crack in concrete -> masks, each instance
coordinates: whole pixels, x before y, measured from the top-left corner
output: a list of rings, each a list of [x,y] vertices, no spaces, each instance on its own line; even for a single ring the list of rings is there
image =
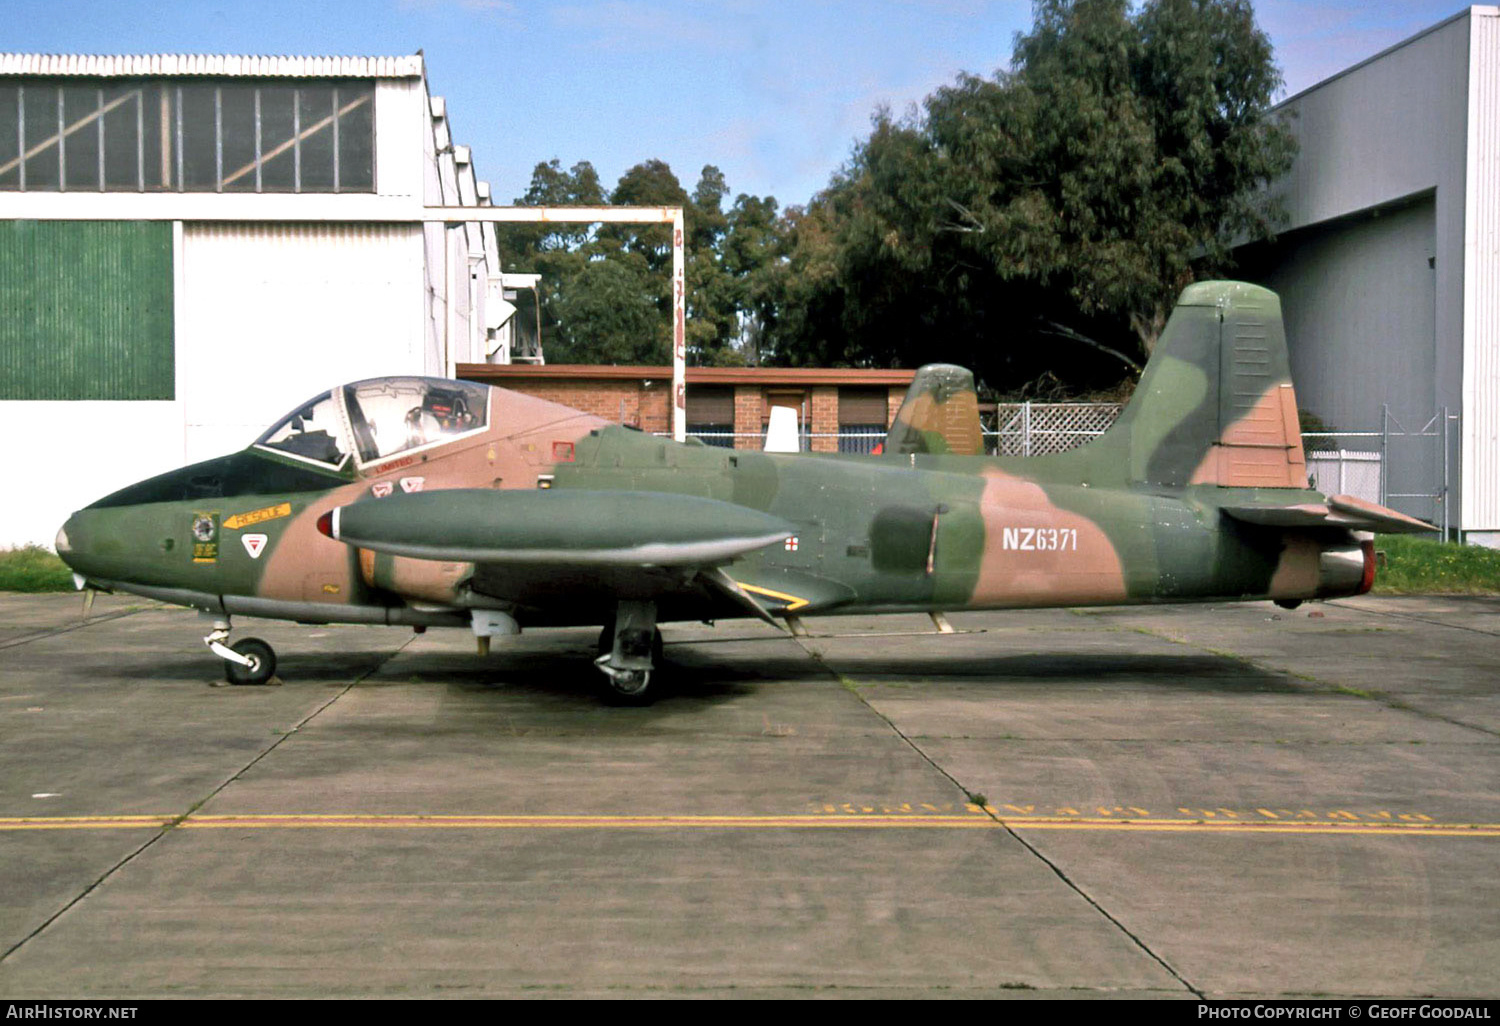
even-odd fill
[[[136,607],[102,614],[78,621],[61,627],[45,629],[0,642],[0,650],[14,647],[93,626],[102,623],[126,617],[158,607]]]
[[[1500,737],[1500,731],[1416,707],[1385,691],[1357,689],[1327,681],[1321,678],[1280,667],[1268,662],[1260,662],[1253,657],[1226,650],[1221,650],[1145,627],[1133,627],[1135,632],[1222,658],[1234,660],[1260,670],[1317,686],[1322,693],[1346,696],[1376,702],[1389,708],[1477,732],[1489,738]],[[1454,627],[1482,634],[1493,633],[1472,628]],[[1407,614],[1387,613],[1383,615],[1402,616]],[[1445,624],[1436,624],[1440,626],[1456,626]]]
[[[0,965],[76,906],[127,865],[170,833],[176,826],[218,795],[308,723],[362,682],[377,672],[398,655],[416,638],[414,634],[367,671],[357,677],[286,731],[262,751],[174,819],[161,827],[148,839],[112,866],[50,916],[0,955]],[[112,619],[140,610],[131,610],[102,618]]]
[[[1402,619],[1407,619],[1427,624],[1451,629],[1460,630],[1491,636],[1500,637],[1500,631],[1494,631],[1422,617],[1415,614],[1375,608],[1359,605],[1352,605],[1337,601],[1327,601],[1328,605],[1351,610],[1362,613],[1370,613]]]

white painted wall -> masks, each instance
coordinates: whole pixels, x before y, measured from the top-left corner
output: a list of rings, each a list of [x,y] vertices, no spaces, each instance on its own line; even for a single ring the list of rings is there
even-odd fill
[[[422,139],[425,127],[426,88],[424,80],[417,78],[377,81],[375,95],[375,149],[376,167],[375,186],[377,195],[421,202],[423,194],[423,152]]]
[[[1471,539],[1500,548],[1500,8],[1473,8],[1470,21],[1469,99],[1470,114],[1467,142],[1467,183],[1464,270],[1463,407],[1462,452],[1467,484],[1462,493],[1462,524]]]
[[[420,226],[191,224],[184,229],[177,318],[178,395],[183,405],[188,460],[202,459],[243,447],[280,416],[317,392],[343,382],[381,375],[423,373],[422,248]]]
[[[5,438],[5,482],[0,491],[0,547],[38,544],[50,547],[60,526],[73,511],[138,480],[177,468],[185,462],[181,404],[176,402],[35,402],[13,401],[0,403],[0,438]]]

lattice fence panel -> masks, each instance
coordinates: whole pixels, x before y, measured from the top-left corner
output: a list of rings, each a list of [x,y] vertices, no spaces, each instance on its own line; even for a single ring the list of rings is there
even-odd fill
[[[1009,456],[1044,455],[1068,451],[1094,440],[1112,425],[1120,413],[1123,404],[1107,403],[1004,403],[997,406],[994,429],[985,431],[989,452]]]

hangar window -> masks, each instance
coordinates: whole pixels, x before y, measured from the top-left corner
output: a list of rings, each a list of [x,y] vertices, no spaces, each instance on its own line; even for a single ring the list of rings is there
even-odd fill
[[[134,80],[72,78],[11,80],[0,86],[0,191],[374,192],[374,83],[366,80]]]

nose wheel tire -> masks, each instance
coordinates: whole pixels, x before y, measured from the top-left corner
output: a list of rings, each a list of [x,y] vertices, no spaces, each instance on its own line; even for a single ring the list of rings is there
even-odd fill
[[[276,656],[270,645],[260,639],[251,637],[240,640],[229,646],[237,653],[249,659],[252,665],[247,666],[225,659],[226,679],[233,685],[263,685],[270,681],[276,670]]]

